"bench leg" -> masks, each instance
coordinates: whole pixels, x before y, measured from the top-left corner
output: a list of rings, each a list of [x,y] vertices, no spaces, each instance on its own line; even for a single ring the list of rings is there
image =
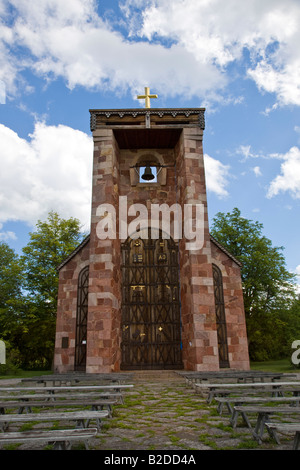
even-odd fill
[[[94,411],[96,411],[100,410],[101,411],[105,409],[103,408],[107,408],[108,414],[109,412],[109,417],[112,417],[112,406],[109,404],[106,404],[102,405],[92,405],[91,409]]]
[[[253,432],[253,436],[258,442],[260,445],[262,442],[262,438],[264,431],[265,423],[269,422],[270,421],[270,417],[268,413],[259,413],[258,416],[256,426],[254,431]],[[277,444],[278,443],[280,442],[277,442],[278,437],[277,437],[276,433],[273,433],[273,430],[268,429],[269,435],[276,440]]]
[[[222,415],[223,408],[224,404],[220,402],[219,401],[217,408],[218,413],[221,415]]]
[[[55,441],[53,444],[53,450],[71,450],[71,445],[70,441]]]
[[[297,431],[295,434],[293,445],[293,450],[297,450],[299,449],[300,441],[300,432]]]
[[[76,422],[76,429],[80,428],[80,429],[84,428],[88,428],[89,427],[90,419],[85,420],[83,419],[77,419]],[[100,418],[96,418],[96,423],[98,432],[102,431],[101,430],[101,424],[102,426],[101,420]]]
[[[231,402],[226,402],[226,404],[229,414],[232,415],[233,413],[233,409],[230,403]]]
[[[27,413],[31,413],[32,411],[31,406],[29,405],[25,405],[27,406],[20,406],[18,410],[18,413],[21,414],[23,413],[24,409],[25,409]]]
[[[235,429],[237,425],[238,413],[239,412],[234,409],[231,417],[230,422],[233,428]]]
[[[234,429],[236,428],[239,411],[233,409],[232,414],[230,421],[231,424]],[[240,412],[243,419],[243,420],[247,427],[252,428],[251,424],[245,412],[241,411]]]
[[[246,413],[245,412],[241,412],[241,413],[243,420],[247,427],[251,429],[252,427],[252,426],[248,418]]]
[[[229,401],[226,401],[225,403],[229,414],[231,415],[233,414],[233,410],[231,405]],[[221,416],[223,411],[224,405],[224,403],[223,402],[219,402],[218,404],[217,411],[218,411]]]
[[[8,429],[9,425],[9,422],[4,422],[0,423],[0,429],[3,433],[4,432]]]
[[[212,392],[209,392],[208,396],[206,401],[207,401],[208,404],[211,404],[214,398],[214,391],[210,391]]]
[[[81,429],[87,427],[86,425],[85,427],[85,423],[84,419],[77,419],[76,422],[76,429]]]
[[[280,440],[275,429],[269,428],[267,426],[267,430],[271,438],[273,438],[278,445],[280,445]]]

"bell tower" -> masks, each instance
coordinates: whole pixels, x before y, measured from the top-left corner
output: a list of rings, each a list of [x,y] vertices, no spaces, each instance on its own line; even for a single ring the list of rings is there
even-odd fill
[[[141,311],[144,303],[152,304],[152,310],[161,308],[159,302],[155,305],[154,292],[149,293],[138,305],[137,294],[145,295],[153,286],[146,283],[145,275],[137,276],[136,269],[150,270],[150,260],[147,265],[132,262],[132,293],[130,306],[124,293],[124,255],[122,244],[127,240],[113,239],[100,240],[96,233],[99,220],[97,213],[100,204],[110,203],[119,215],[121,197],[126,197],[127,208],[139,205],[148,210],[148,218],[152,206],[166,204],[170,207],[176,204],[183,212],[185,205],[201,205],[204,217],[199,221],[203,240],[202,250],[190,251],[186,249],[187,240],[181,237],[174,241],[177,247],[176,262],[168,268],[176,271],[178,285],[176,323],[179,330],[173,334],[177,342],[177,352],[164,352],[167,357],[165,366],[160,360],[150,362],[149,367],[172,368],[172,357],[181,354],[180,362],[177,357],[175,365],[193,369],[199,365],[213,369],[219,369],[210,240],[208,222],[202,143],[204,124],[204,109],[154,109],[147,108],[120,110],[90,110],[94,144],[92,221],[90,240],[90,267],[87,354],[87,359],[93,356],[93,362],[97,361],[98,365],[89,364],[88,371],[97,371],[113,367],[137,368],[140,362],[145,369],[150,356],[160,355],[152,349],[162,347],[155,338],[153,318],[149,319],[149,314]],[[126,342],[124,335],[130,308],[136,320],[130,323],[130,332],[133,338],[127,339],[138,359],[134,361],[134,353],[123,349]],[[157,169],[157,180],[153,183],[151,166]],[[142,254],[149,256],[149,238]],[[144,314],[149,325],[148,329],[140,322]],[[139,176],[137,169],[145,167],[143,177]],[[129,216],[126,224],[130,227],[133,218]],[[158,321],[156,327],[161,329],[166,327]],[[170,285],[169,276],[165,284]],[[132,364],[127,362],[131,356]]]

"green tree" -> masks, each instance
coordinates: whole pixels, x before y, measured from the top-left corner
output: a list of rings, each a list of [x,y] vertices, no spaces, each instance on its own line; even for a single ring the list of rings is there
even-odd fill
[[[10,248],[8,244],[2,242],[0,245],[0,337],[8,341],[8,335],[10,331],[12,319],[15,311],[16,305],[18,305],[22,297],[22,291],[23,281],[22,268],[20,264],[18,256],[13,249]]]
[[[6,349],[7,367],[2,367],[3,370],[12,370],[13,367],[11,357],[15,358],[16,354],[15,355],[16,350],[18,355],[18,350],[15,345],[14,340],[17,330],[18,334],[23,331],[22,320],[19,307],[22,305],[22,298],[23,276],[22,269],[18,254],[5,243],[0,243],[0,339],[4,340],[6,344]]]
[[[79,220],[74,218],[66,219],[60,218],[58,214],[53,211],[49,213],[46,221],[38,221],[36,227],[36,231],[29,234],[30,240],[26,247],[23,248],[23,255],[21,258],[24,268],[25,276],[25,287],[34,302],[40,306],[43,305],[46,311],[55,315],[56,309],[58,285],[58,276],[57,267],[78,245],[82,241],[83,235],[80,231],[80,224]]]
[[[273,247],[270,239],[264,236],[262,232],[263,227],[261,223],[243,218],[239,209],[235,208],[231,213],[218,213],[213,220],[211,234],[232,254],[242,263],[241,271],[250,355],[253,359],[264,360],[276,355],[275,350],[279,351],[279,346],[284,340],[286,323],[278,312],[287,311],[293,304],[295,297],[294,275],[286,269],[283,247]]]
[[[60,218],[58,214],[53,211],[49,213],[46,221],[38,221],[34,232],[30,233],[30,240],[24,249],[21,258],[24,276],[24,289],[23,302],[20,309],[23,322],[23,329],[15,339],[18,343],[19,352],[23,362],[29,367],[36,365],[51,365],[54,347],[58,284],[58,273],[57,268],[64,259],[76,248],[83,238],[79,220],[74,218],[66,219]]]

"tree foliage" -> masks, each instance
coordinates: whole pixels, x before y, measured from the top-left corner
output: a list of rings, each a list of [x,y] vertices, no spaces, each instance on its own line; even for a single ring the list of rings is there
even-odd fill
[[[232,254],[242,263],[241,271],[250,355],[252,359],[263,360],[282,355],[287,352],[288,330],[291,331],[291,311],[296,308],[296,297],[294,281],[295,276],[287,270],[283,253],[283,247],[274,247],[270,239],[262,234],[263,225],[256,221],[249,220],[241,216],[241,211],[235,207],[231,213],[218,213],[213,220],[211,234]],[[300,335],[300,328],[297,333]]]
[[[20,264],[18,256],[13,249],[10,248],[8,244],[2,242],[0,245],[0,321],[0,338],[5,339],[10,333],[12,325],[12,319],[17,311],[16,306],[18,306],[22,298],[23,277],[22,268]]]
[[[78,246],[82,239],[82,235],[80,232],[80,222],[76,219],[61,219],[58,214],[54,212],[50,212],[46,221],[38,221],[36,227],[36,231],[29,234],[30,240],[26,247],[23,248],[23,255],[20,260],[23,264],[25,276],[25,286],[29,296],[49,314],[55,315],[57,299],[58,283],[58,277],[57,268],[62,261]]]
[[[36,230],[30,234],[30,239],[27,246],[23,248],[23,255],[19,257],[8,246],[0,245],[0,279],[5,278],[5,284],[1,283],[0,294],[0,325],[1,337],[9,344],[10,353],[16,363],[20,366],[29,368],[38,367],[47,367],[51,366],[54,349],[58,283],[58,273],[57,268],[61,263],[78,245],[82,241],[83,235],[80,230],[80,221],[74,218],[66,219],[60,218],[56,212],[50,212],[46,221],[37,221]]]

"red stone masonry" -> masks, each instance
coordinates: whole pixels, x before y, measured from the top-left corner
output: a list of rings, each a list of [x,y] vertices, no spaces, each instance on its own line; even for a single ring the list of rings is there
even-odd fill
[[[65,262],[59,271],[59,282],[56,333],[54,364],[54,371],[60,373],[74,371],[75,346],[76,324],[77,302],[78,277],[81,270],[89,265],[89,238],[81,244],[77,252],[72,255],[69,260]],[[63,348],[62,346],[63,338],[68,338],[69,348]]]
[[[228,347],[230,367],[239,370],[246,370],[250,369],[246,326],[242,288],[240,266],[234,258],[228,255],[224,249],[212,238],[212,262],[218,266],[222,273],[225,310],[227,333]]]
[[[186,245],[187,241],[183,238],[180,242],[181,297],[183,354],[184,368],[188,370],[219,370],[218,347],[215,314],[213,278],[212,271],[210,238],[208,227],[207,200],[206,196],[205,175],[202,144],[203,130],[196,127],[183,129],[181,138],[177,146],[177,155],[179,198],[182,207],[186,204],[202,204],[204,212],[203,229],[203,246],[197,250],[187,250]]]
[[[118,147],[111,129],[100,129],[94,132],[94,152],[93,175],[92,207],[91,222],[90,251],[89,294],[88,317],[87,352],[86,371],[91,373],[104,372],[111,372],[120,368],[120,317],[121,299],[120,270],[120,243],[117,238],[113,239],[100,240],[97,233],[97,225],[102,216],[98,214],[97,210],[100,204],[109,204],[117,209],[119,199],[119,174]]]

